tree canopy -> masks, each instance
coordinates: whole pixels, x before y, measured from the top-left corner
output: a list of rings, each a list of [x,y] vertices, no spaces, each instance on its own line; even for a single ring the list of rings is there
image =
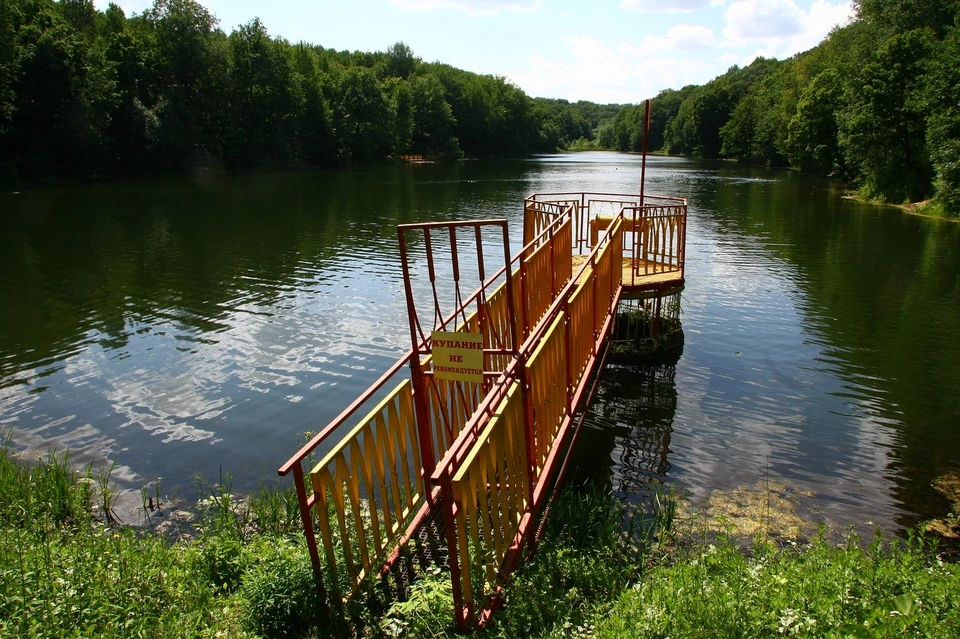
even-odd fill
[[[643,147],[643,106],[532,98],[503,77],[471,73],[439,62],[425,63],[402,41],[381,52],[339,51],[271,36],[257,18],[227,34],[196,0],[156,0],[150,9],[128,17],[116,3],[99,12],[90,0],[5,0],[0,3],[0,184],[29,183],[54,178],[95,178],[339,166],[396,155],[507,157],[572,148],[638,151]],[[955,0],[858,0],[856,20],[835,30],[819,46],[783,61],[761,58],[744,67],[735,66],[704,85],[663,90],[653,100],[647,149],[706,158],[729,158],[832,175],[858,187],[864,195],[898,203],[935,198],[947,214],[960,216],[960,4]]]
[[[705,158],[729,158],[832,175],[858,187],[863,195],[896,203],[936,199],[948,215],[960,216],[960,54],[958,28],[960,3],[937,0],[862,0],[857,3],[857,20],[834,30],[819,46],[783,61],[759,58],[745,68],[735,67],[706,84],[661,92],[654,100],[649,149]],[[639,150],[642,132],[642,108],[627,106],[597,132],[601,146],[624,151]]]
[[[271,36],[257,17],[226,34],[207,10],[195,0],[156,0],[149,10],[128,16],[116,3],[99,12],[90,0],[4,0],[0,5],[0,182],[35,182],[53,178],[92,178],[171,174],[193,174],[219,170],[244,170],[339,166],[403,153],[437,156],[518,156],[540,151],[553,152],[579,138],[592,139],[599,105],[533,99],[502,77],[474,74],[438,63],[426,64],[402,41],[381,52],[339,51]]]

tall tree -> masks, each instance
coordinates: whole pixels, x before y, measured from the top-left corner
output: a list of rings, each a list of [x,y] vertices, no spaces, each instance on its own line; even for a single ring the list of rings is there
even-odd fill
[[[787,151],[791,163],[805,171],[813,171],[827,174],[837,169],[842,162],[842,155],[838,140],[839,129],[837,115],[842,107],[843,91],[840,77],[834,69],[827,69],[813,79],[803,92],[795,114],[791,119],[788,126]]]
[[[193,0],[157,0],[147,16],[152,30],[152,46],[156,48],[158,56],[157,90],[163,92],[164,104],[159,113],[162,128],[161,133],[167,156],[163,162],[174,165],[185,163],[189,166],[205,163],[208,156],[222,156],[228,122],[228,107],[229,51],[224,34],[217,29],[217,20],[203,6]]]
[[[414,54],[411,48],[400,40],[386,50],[386,73],[391,76],[402,79],[407,79],[412,75],[420,61]]]
[[[895,35],[884,42],[873,61],[864,66],[861,81],[850,86],[849,105],[843,116],[841,141],[848,164],[860,171],[864,194],[873,197],[881,197],[893,202],[918,201],[929,194],[932,171],[926,147],[926,117],[924,88],[928,68],[927,59],[933,43],[932,32],[924,29]]]
[[[293,52],[294,67],[303,90],[303,107],[298,126],[298,136],[300,155],[303,162],[309,166],[320,167],[335,165],[338,159],[332,121],[333,114],[324,92],[328,84],[328,77],[321,69],[321,61],[316,51],[302,42],[294,47]]]
[[[389,114],[388,105],[374,72],[362,66],[354,66],[337,69],[332,89],[334,108],[334,125],[341,142],[341,159],[347,163],[352,159],[364,160],[384,156],[389,153],[391,147]]]
[[[99,53],[65,21],[54,7],[41,3],[34,3],[30,14],[25,12],[14,43],[20,54],[17,61],[18,75],[12,88],[15,95],[9,140],[9,151],[26,175],[90,175],[103,165],[103,129],[112,95],[111,76]]]
[[[958,10],[957,0],[856,0],[858,16],[873,21],[897,34],[917,29],[930,28],[939,36],[943,36],[954,23]]]
[[[949,30],[947,37],[939,44],[934,64],[929,75],[928,91],[930,116],[927,125],[927,142],[936,176],[935,181],[936,196],[949,215],[960,216],[960,27]]]
[[[456,122],[450,106],[445,99],[443,86],[434,75],[423,75],[415,78],[410,84],[411,89],[413,121],[411,148],[416,153],[455,155],[459,153],[458,143],[453,134]]]
[[[255,19],[233,31],[229,39],[232,59],[231,84],[233,119],[231,147],[231,160],[237,167],[250,168],[261,166],[288,166],[291,162],[291,139],[303,105],[302,87],[294,77],[292,60],[287,54],[288,44],[271,39],[260,19]]]

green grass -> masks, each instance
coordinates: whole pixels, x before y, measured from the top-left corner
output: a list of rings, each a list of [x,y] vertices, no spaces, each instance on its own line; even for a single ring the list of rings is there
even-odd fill
[[[111,488],[108,471],[73,470],[68,454],[53,454],[30,466],[12,457],[8,435],[0,444],[0,637],[269,637],[300,636],[307,628],[325,632],[330,623],[313,581],[312,569],[299,529],[299,518],[291,491],[264,488],[243,502],[231,495],[229,475],[207,490],[194,538],[179,543],[145,529],[118,525],[110,514]]]
[[[602,494],[562,494],[547,526],[546,534],[535,555],[519,569],[505,590],[505,605],[489,627],[477,632],[480,637],[601,637],[606,639],[752,637],[960,637],[960,566],[940,561],[931,540],[915,534],[905,542],[877,536],[866,544],[852,531],[831,543],[823,527],[810,543],[776,545],[759,537],[750,545],[741,538],[697,530],[697,526],[671,526],[674,509],[670,500],[640,521],[653,522],[655,529],[643,524],[620,534],[624,510]],[[383,624],[391,635],[407,637],[454,637],[449,620],[451,597],[444,575],[438,573],[421,582],[410,601],[395,605]]]
[[[828,542],[823,532],[809,544],[778,549],[758,542],[749,553],[730,540],[721,538],[716,545],[696,546],[673,558],[670,564],[657,566],[623,594],[597,627],[596,637],[690,637],[960,637],[960,573],[956,565],[940,563],[929,544],[919,537],[887,545],[881,535],[865,545],[853,532],[838,544]]]
[[[215,485],[198,484],[204,495],[193,534],[174,539],[145,529],[119,525],[110,515],[112,495],[109,472],[75,471],[67,454],[55,455],[29,466],[13,458],[7,438],[0,442],[0,637],[47,637],[452,637],[452,594],[447,573],[435,568],[420,577],[407,601],[389,605],[380,589],[372,587],[344,610],[332,609],[316,588],[292,489],[264,488],[241,500],[232,493],[230,476],[223,473]],[[809,544],[779,548],[758,542],[748,549],[723,536],[682,534],[672,524],[676,511],[673,499],[664,497],[645,513],[632,513],[603,493],[562,492],[553,505],[537,552],[520,566],[502,592],[504,605],[488,627],[474,632],[481,637],[775,637],[791,635],[815,637],[960,636],[960,575],[956,565],[940,563],[928,542],[914,536],[906,544],[878,539],[866,545],[852,533],[832,544],[823,533]]]
[[[567,146],[565,150],[569,152],[592,151],[602,150],[597,139],[589,140],[582,137],[570,142]]]

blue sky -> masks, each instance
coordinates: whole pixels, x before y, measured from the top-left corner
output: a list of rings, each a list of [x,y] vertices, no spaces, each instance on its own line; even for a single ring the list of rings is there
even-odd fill
[[[384,50],[396,41],[404,41],[424,61],[440,61],[466,70],[504,76],[533,96],[605,102],[639,102],[663,89],[707,82],[734,64],[746,65],[759,55],[782,59],[817,45],[837,24],[844,24],[854,15],[850,0],[469,0],[273,0],[269,2],[246,0],[200,0],[218,19],[225,32],[258,16],[272,35],[343,50]],[[151,7],[152,0],[115,0],[129,14]],[[96,0],[97,7],[104,10],[108,0]]]

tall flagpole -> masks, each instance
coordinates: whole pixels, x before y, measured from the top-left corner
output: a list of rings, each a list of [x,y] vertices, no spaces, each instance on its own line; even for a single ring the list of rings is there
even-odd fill
[[[650,127],[651,103],[648,98],[645,103],[644,125],[642,147],[642,161],[640,185],[640,206],[644,205],[645,174],[647,154],[647,140]]]

